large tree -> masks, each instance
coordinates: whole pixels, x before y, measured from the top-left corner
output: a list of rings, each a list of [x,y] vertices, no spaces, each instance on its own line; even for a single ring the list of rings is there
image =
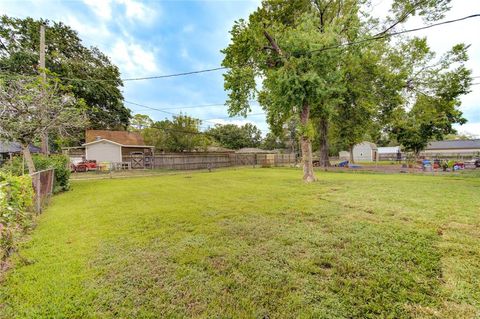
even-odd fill
[[[435,54],[428,46],[426,39],[415,38],[399,47],[402,53],[407,52],[409,59],[404,59],[403,68],[408,77],[404,97],[405,101],[402,108],[397,109],[394,114],[394,120],[389,127],[391,132],[407,151],[412,151],[416,157],[427,145],[432,139],[441,140],[448,134],[456,133],[453,124],[462,124],[466,122],[459,108],[461,102],[460,97],[468,93],[472,80],[470,70],[466,68],[465,63],[468,59],[467,46],[463,44],[456,45],[449,51],[438,59],[435,58]]]
[[[225,56],[223,65],[229,68],[225,78],[225,87],[229,92],[228,106],[230,114],[245,114],[250,110],[248,102],[257,96],[262,107],[266,110],[269,123],[273,126],[277,126],[294,116],[299,118],[299,130],[303,161],[304,180],[308,182],[315,180],[313,170],[311,141],[314,131],[311,115],[315,117],[327,117],[332,106],[332,101],[341,89],[337,84],[340,79],[338,65],[340,50],[323,50],[324,48],[338,45],[347,35],[350,24],[354,24],[357,18],[356,1],[330,1],[330,5],[321,1],[271,1],[262,1],[262,6],[250,16],[248,22],[241,20],[236,22],[231,32],[233,42],[224,50]],[[262,80],[261,87],[255,80]]]
[[[53,133],[65,136],[78,129],[84,128],[88,123],[84,112],[83,101],[76,101],[75,97],[68,92],[68,88],[62,86],[57,79],[47,81],[37,77],[23,77],[10,80],[0,80],[0,139],[12,142],[20,142],[22,146],[29,173],[35,172],[35,167],[28,146],[46,134]]]
[[[233,125],[235,124],[218,125],[206,131],[206,134],[209,136],[220,145],[227,148],[234,149],[238,149],[246,147],[256,147],[260,146],[261,140],[261,132],[254,124],[247,123],[242,126]]]
[[[123,95],[119,88],[123,85],[118,68],[112,63],[108,57],[95,47],[88,48],[84,46],[76,31],[61,22],[53,22],[48,20],[27,18],[23,19],[13,18],[3,15],[0,20],[0,67],[2,76],[33,75],[38,74],[39,48],[39,30],[41,25],[46,25],[46,69],[58,75],[64,85],[70,86],[72,92],[77,99],[82,99],[87,106],[86,110],[90,128],[99,129],[125,129],[129,123],[130,111],[123,105]]]
[[[154,122],[146,115],[136,116],[137,119],[141,120],[140,129],[137,129],[143,136],[146,143],[155,146],[157,150],[169,152],[186,152],[205,149],[210,144],[210,140],[204,133],[200,131],[201,120],[185,115],[181,114],[177,116],[173,116],[172,120],[167,119]]]

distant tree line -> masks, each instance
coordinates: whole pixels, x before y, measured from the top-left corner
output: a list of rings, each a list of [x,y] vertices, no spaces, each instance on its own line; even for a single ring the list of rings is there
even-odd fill
[[[260,148],[268,150],[279,149],[286,149],[289,144],[288,138],[285,134],[278,136],[270,132],[263,138],[262,133],[254,124],[248,123],[240,126],[232,124],[219,125],[215,125],[202,130],[202,121],[193,117],[181,114],[168,119],[157,121],[153,121],[149,116],[141,114],[135,114],[132,118],[129,130],[141,133],[146,143],[155,146],[157,151],[176,152],[205,150],[210,146],[215,146],[233,150],[237,150],[243,148]]]

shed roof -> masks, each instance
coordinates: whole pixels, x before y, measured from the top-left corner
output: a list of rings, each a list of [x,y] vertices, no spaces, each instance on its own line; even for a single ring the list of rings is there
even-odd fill
[[[358,147],[360,145],[364,144],[370,146],[371,149],[373,150],[377,150],[377,148],[376,144],[371,142],[365,141],[362,142],[357,144],[353,147]]]
[[[119,144],[124,145],[138,146],[145,145],[143,138],[139,133],[135,132],[121,131],[99,130],[86,130],[85,139],[86,144],[102,139],[111,141]]]
[[[429,150],[453,149],[480,149],[480,139],[473,139],[469,140],[454,140],[438,141],[430,142],[427,147],[426,149]]]
[[[16,142],[4,142],[0,141],[0,153],[20,153],[22,152],[22,148],[20,143]],[[40,148],[33,145],[29,145],[30,152],[33,153],[40,153],[41,149]]]
[[[387,154],[396,153],[400,151],[400,147],[398,146],[394,146],[392,147],[378,147],[378,153],[381,154]]]

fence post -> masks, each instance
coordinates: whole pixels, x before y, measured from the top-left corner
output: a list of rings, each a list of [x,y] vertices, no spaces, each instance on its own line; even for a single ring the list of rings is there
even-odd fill
[[[35,175],[36,183],[36,209],[37,213],[41,213],[42,208],[41,197],[41,184],[40,173],[38,173]]]

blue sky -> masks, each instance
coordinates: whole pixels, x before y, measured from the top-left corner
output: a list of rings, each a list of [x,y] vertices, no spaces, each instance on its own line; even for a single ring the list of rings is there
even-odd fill
[[[123,78],[139,77],[174,73],[218,67],[222,59],[221,49],[228,45],[230,38],[228,32],[236,19],[247,17],[259,4],[258,0],[228,1],[172,1],[98,0],[60,1],[56,0],[16,1],[2,0],[0,4],[0,12],[11,16],[22,17],[46,18],[66,23],[76,30],[86,45],[95,45],[108,55],[119,66]],[[183,112],[205,120],[203,126],[213,125],[213,123],[229,123],[242,124],[248,122],[256,124],[265,134],[268,129],[264,115],[257,115],[263,111],[258,105],[253,104],[252,113],[257,114],[246,118],[229,119],[225,105],[196,108],[188,108],[188,106],[225,103],[226,94],[223,89],[222,71],[208,73],[172,78],[133,82],[125,82],[124,92],[125,100],[161,109],[169,108],[168,112]],[[431,46],[440,53],[446,50],[457,42],[471,43],[469,67],[473,69],[474,75],[480,76],[480,43],[475,30],[480,30],[480,18],[415,34],[427,36]],[[462,109],[469,122],[458,130],[480,136],[480,86],[472,86],[473,92],[463,98]],[[453,7],[445,19],[456,18],[474,13],[480,13],[480,1],[464,0],[452,0]],[[138,106],[126,104],[135,113],[147,114],[155,120],[162,119],[170,115]],[[390,0],[378,0],[374,13],[380,16],[386,13]],[[411,20],[407,27],[415,27],[423,25],[422,20]]]

